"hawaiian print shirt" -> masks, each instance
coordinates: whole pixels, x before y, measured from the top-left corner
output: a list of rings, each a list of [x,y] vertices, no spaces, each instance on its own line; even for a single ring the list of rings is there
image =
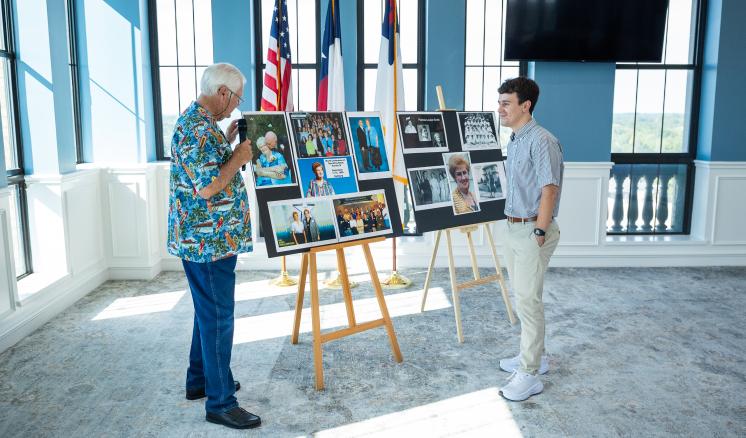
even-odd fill
[[[218,177],[222,165],[228,161],[233,151],[212,115],[194,101],[181,115],[176,123],[171,145],[170,188],[167,249],[170,254],[192,262],[209,262],[247,252],[251,252],[253,247],[248,199],[244,181],[239,171],[222,191],[208,200],[202,199],[197,193]]]

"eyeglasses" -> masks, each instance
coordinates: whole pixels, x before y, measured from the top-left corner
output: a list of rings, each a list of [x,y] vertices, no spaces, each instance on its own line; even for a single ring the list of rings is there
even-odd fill
[[[244,101],[241,96],[240,96],[229,88],[227,86],[226,88],[230,91],[231,95],[237,96],[235,97],[239,100],[239,104],[243,104],[244,102]]]

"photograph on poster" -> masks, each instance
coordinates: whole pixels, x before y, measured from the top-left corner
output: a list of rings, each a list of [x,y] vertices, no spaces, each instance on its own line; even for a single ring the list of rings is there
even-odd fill
[[[297,161],[298,173],[300,175],[301,191],[304,197],[313,197],[328,196],[340,194],[353,193],[358,191],[358,187],[352,160],[352,156],[343,156],[339,157],[307,158],[302,158]]]
[[[398,112],[397,114],[399,127],[400,139],[402,143],[402,153],[446,152],[448,148],[443,114],[438,112]]]
[[[467,151],[471,150],[492,149],[500,149],[500,144],[497,132],[494,112],[458,112],[457,115],[461,141],[462,143],[462,150]]]
[[[505,179],[504,162],[501,161],[497,162],[475,163],[472,166],[472,172],[474,176],[474,180],[478,188],[478,197],[480,203],[505,199]]]
[[[268,203],[271,226],[274,237],[276,252],[281,252],[333,243],[337,241],[335,223],[331,199],[325,199],[309,200],[295,199],[291,200],[273,201]]]
[[[293,112],[288,114],[290,121],[292,133],[296,147],[296,153],[299,158],[318,157],[333,157],[350,156],[350,151],[343,113],[339,112]]]
[[[360,180],[391,177],[390,167],[388,162],[386,145],[379,112],[348,112],[347,117],[353,152],[355,159]]]
[[[332,197],[340,241],[352,240],[388,234],[392,232],[384,190],[361,192],[352,195]]]
[[[443,207],[449,207],[452,205],[451,196],[451,191],[448,174],[445,165],[408,169],[409,180],[412,190],[415,211]]]
[[[478,192],[474,179],[471,166],[471,160],[469,152],[459,152],[455,153],[446,153],[442,154],[444,163],[447,168],[451,178],[450,185],[453,210],[456,215],[471,213],[480,211]]]
[[[252,163],[252,169],[254,177],[255,187],[260,188],[297,185],[297,176],[290,144],[290,136],[284,112],[244,112],[242,115],[247,123],[247,139],[251,140],[253,156]]]

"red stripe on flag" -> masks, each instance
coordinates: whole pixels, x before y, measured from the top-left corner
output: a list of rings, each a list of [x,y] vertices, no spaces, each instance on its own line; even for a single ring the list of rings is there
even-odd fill
[[[317,106],[317,111],[327,111],[328,91],[328,76],[319,82],[319,92]]]

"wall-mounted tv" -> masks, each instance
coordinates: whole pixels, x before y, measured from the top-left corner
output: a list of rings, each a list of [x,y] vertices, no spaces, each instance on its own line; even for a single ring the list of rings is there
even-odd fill
[[[507,0],[505,48],[505,60],[564,61],[619,62],[660,62],[669,0]]]

